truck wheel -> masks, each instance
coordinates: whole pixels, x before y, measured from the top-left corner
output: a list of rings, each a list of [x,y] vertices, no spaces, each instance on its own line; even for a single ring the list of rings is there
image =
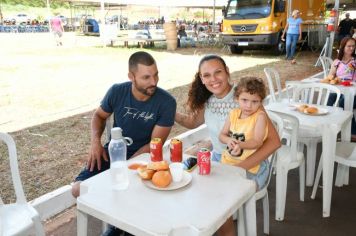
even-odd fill
[[[285,48],[286,50],[285,44],[286,43],[280,40],[278,40],[277,46],[276,44],[273,48],[273,51],[274,55],[278,56],[283,54],[284,52],[285,54]]]
[[[230,49],[231,53],[236,54],[242,54],[243,53],[243,49],[242,48],[235,45],[230,45]]]

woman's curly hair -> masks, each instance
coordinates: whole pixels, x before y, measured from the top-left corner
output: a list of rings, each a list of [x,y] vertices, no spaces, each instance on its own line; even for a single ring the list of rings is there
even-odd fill
[[[201,81],[200,72],[201,65],[205,62],[211,60],[216,60],[220,61],[223,65],[226,71],[227,71],[227,67],[225,62],[221,57],[217,55],[211,54],[212,55],[207,55],[203,57],[200,61],[199,65],[199,69],[195,76],[188,93],[188,99],[186,104],[190,110],[190,111],[195,112],[204,108],[205,103],[209,98],[212,94]]]

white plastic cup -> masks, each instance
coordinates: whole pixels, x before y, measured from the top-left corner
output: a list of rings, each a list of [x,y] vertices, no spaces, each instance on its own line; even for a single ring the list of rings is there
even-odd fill
[[[171,175],[172,175],[173,182],[180,182],[182,180],[183,176],[183,164],[179,162],[174,162],[169,165]]]

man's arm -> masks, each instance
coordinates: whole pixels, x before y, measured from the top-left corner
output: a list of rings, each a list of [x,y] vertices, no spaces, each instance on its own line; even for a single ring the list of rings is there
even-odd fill
[[[101,156],[103,157],[105,161],[109,161],[101,143],[101,137],[105,128],[106,120],[111,114],[106,112],[100,107],[95,111],[91,123],[91,143],[89,157],[87,164],[87,168],[91,171],[94,169],[95,165],[97,165],[99,170],[101,170]]]
[[[164,127],[156,125],[153,130],[152,132],[151,139],[156,138],[160,138],[162,141],[162,145],[163,145],[167,138],[169,134],[172,127]],[[147,144],[143,146],[138,150],[134,153],[132,157],[138,156],[140,154],[145,153],[149,153],[150,151],[150,143],[147,143]]]
[[[261,147],[249,157],[237,165],[247,170],[252,168],[260,164],[263,160],[267,159],[270,155],[276,151],[281,145],[280,139],[278,134],[274,126],[269,118],[267,117],[268,134],[267,138]]]

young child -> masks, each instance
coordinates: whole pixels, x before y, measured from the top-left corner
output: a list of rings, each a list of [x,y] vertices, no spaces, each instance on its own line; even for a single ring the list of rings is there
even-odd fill
[[[223,128],[219,136],[220,141],[225,144],[227,144],[227,148],[223,151],[221,161],[223,163],[233,165],[237,165],[241,162],[246,159],[262,145],[268,134],[267,122],[267,118],[262,105],[262,101],[266,95],[266,89],[262,79],[254,77],[243,77],[239,82],[236,88],[234,96],[239,105],[239,108],[233,109],[230,113],[226,120]],[[254,180],[257,185],[257,189],[262,188],[266,182],[268,175],[268,161],[264,161],[247,171],[247,178]]]

